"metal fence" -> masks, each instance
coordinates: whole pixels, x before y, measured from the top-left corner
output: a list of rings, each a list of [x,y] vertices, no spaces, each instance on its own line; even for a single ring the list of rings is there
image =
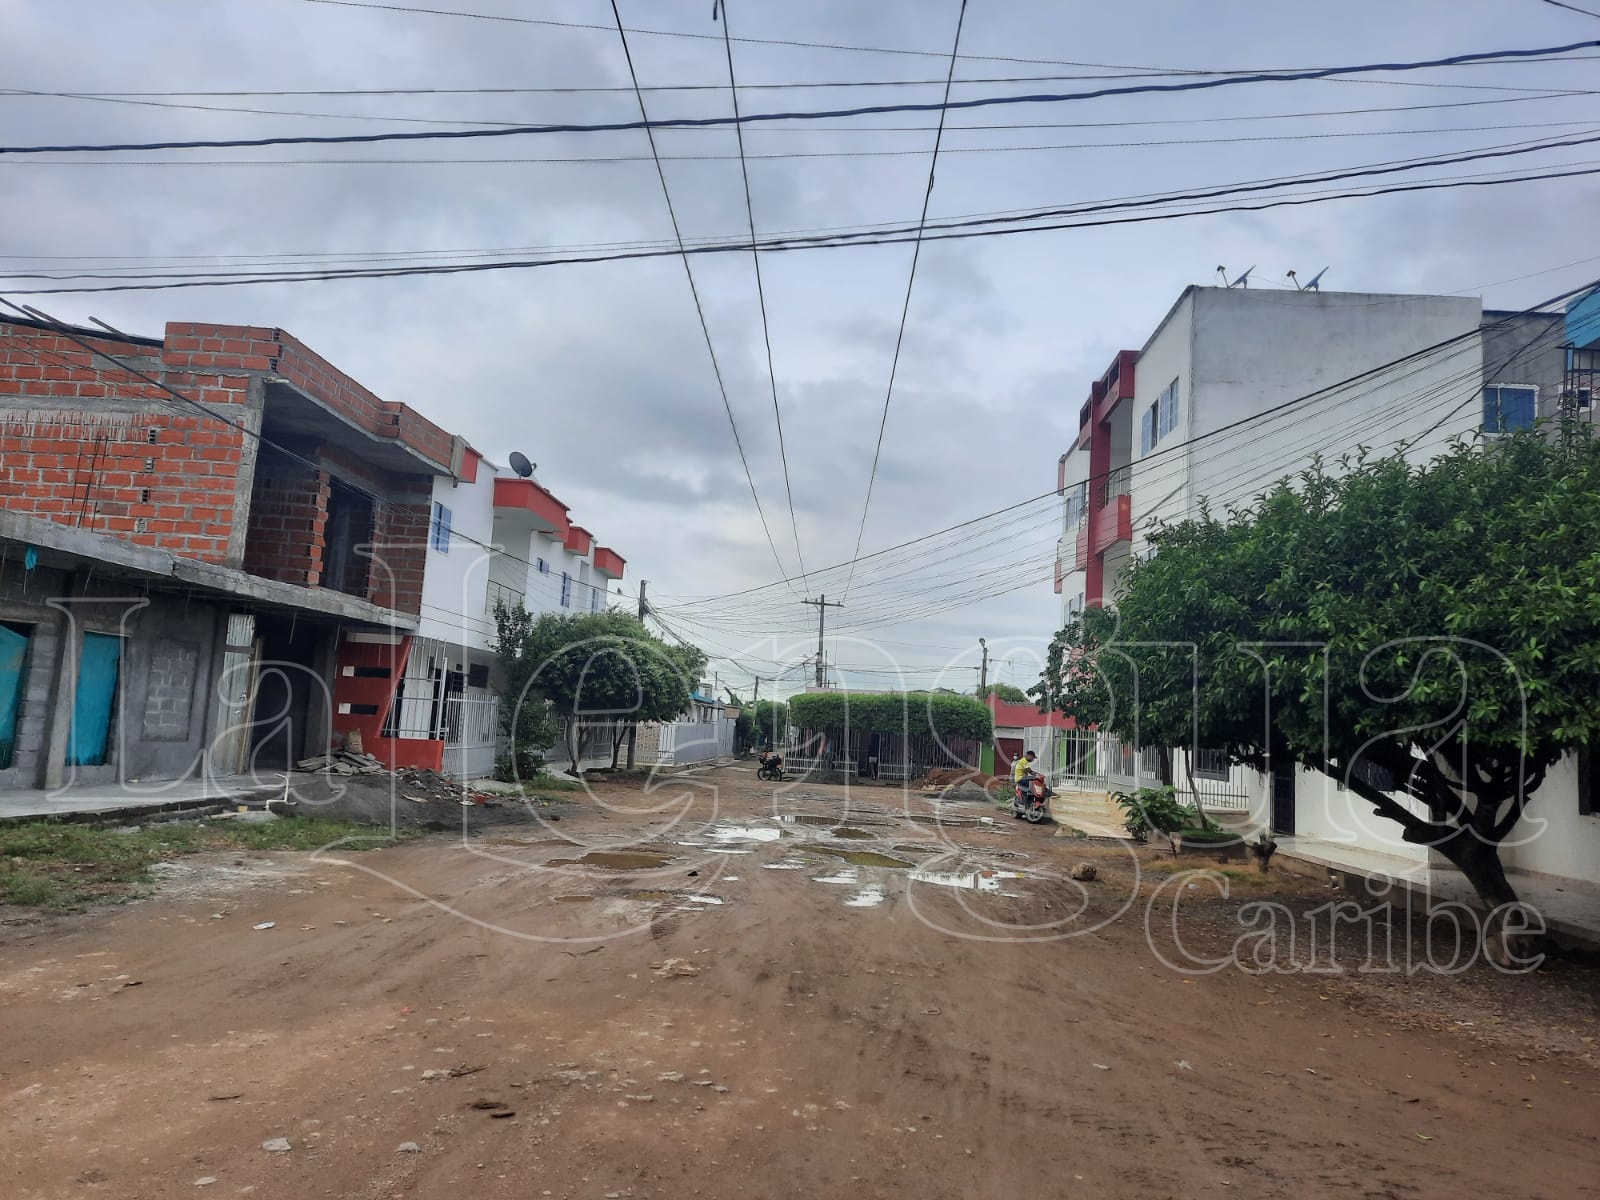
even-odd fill
[[[1047,739],[1041,729],[1039,739],[1029,739],[1029,748],[1037,749],[1059,779],[1058,787],[1078,791],[1128,791],[1161,786],[1161,755],[1158,746],[1137,747],[1108,734],[1073,731],[1051,731],[1055,735]],[[1179,802],[1208,809],[1248,810],[1253,786],[1259,790],[1259,776],[1249,769],[1228,764],[1224,752],[1202,749],[1194,752],[1191,772],[1190,751],[1178,750],[1171,753],[1173,784]]]

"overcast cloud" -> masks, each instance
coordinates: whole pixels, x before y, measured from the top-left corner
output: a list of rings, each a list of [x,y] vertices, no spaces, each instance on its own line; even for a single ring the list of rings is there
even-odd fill
[[[1183,287],[1253,265],[1267,286],[1327,266],[1330,290],[1464,292],[1513,308],[1600,275],[1600,185],[1581,178],[924,246],[863,549],[872,551],[1050,490],[1088,388],[1118,349],[1139,347]],[[628,593],[644,578],[665,605],[773,582],[777,570],[751,503],[679,260],[662,259],[446,277],[38,298],[56,316],[158,335],[168,319],[280,325],[383,396],[412,405],[498,460],[521,448],[583,524],[629,559]],[[0,271],[114,258],[471,251],[647,242],[672,236],[644,133],[0,160]],[[930,214],[937,218],[1201,187],[1600,129],[1595,95],[1530,96],[1528,89],[1593,88],[1593,57],[1542,63],[956,113],[946,134]],[[0,0],[0,72],[13,88],[58,92],[623,86],[628,78],[615,33],[270,0]],[[1117,5],[971,0],[962,42],[964,53],[1141,66],[1255,68],[1403,59],[1600,38],[1600,22],[1533,0],[1362,0],[1316,6],[1252,0],[1143,0]],[[852,555],[912,251],[900,245],[768,255],[762,260],[801,548],[812,570]],[[1024,685],[1059,613],[1048,579],[1057,529],[1034,516],[1025,529],[985,533],[980,554],[863,574],[834,624],[883,645],[840,644],[840,662],[942,664],[985,635]],[[523,123],[636,118],[632,91],[586,94],[208,97],[188,102],[343,115],[348,119],[208,112],[73,99],[0,96],[0,127],[8,144],[426,128],[373,117]],[[926,182],[934,116],[897,114],[846,122],[765,126],[746,131],[756,226],[761,233],[916,220]],[[711,333],[777,550],[791,573],[795,560],[749,255],[694,259]],[[957,1],[731,3],[735,35],[949,52]],[[936,80],[940,59],[734,44],[740,83]],[[815,613],[779,587],[765,612],[701,610],[710,625],[683,629],[759,668],[805,654]],[[667,177],[685,238],[743,238],[747,221],[737,159],[667,162]],[[726,83],[722,42],[639,35],[628,39],[643,84]],[[933,85],[885,89],[748,90],[744,112],[939,98]],[[448,0],[428,5],[609,25],[604,0]],[[623,0],[628,25],[721,35],[706,0]],[[646,94],[653,117],[726,114],[727,91]],[[662,132],[665,156],[735,154],[732,130]],[[975,602],[908,624],[888,624],[955,579]],[[1103,71],[966,58],[957,78]],[[972,153],[969,148],[1227,137],[1272,140]],[[1590,162],[1584,147],[1420,175]],[[1490,104],[1278,120],[1215,119],[1465,102]],[[1181,123],[964,131],[962,125],[1176,121]],[[627,155],[643,162],[429,161]],[[1046,86],[988,83],[956,87],[958,98]],[[842,150],[924,153],[815,158]]]

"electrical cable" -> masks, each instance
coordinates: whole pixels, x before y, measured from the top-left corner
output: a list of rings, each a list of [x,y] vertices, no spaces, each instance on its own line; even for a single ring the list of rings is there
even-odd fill
[[[629,76],[636,89],[636,96],[649,144],[679,253],[727,418],[761,524],[780,574],[788,578],[760,501],[730,401],[720,364],[716,355],[707,320],[681,231],[662,163],[659,157],[654,132],[648,119],[644,96],[637,88],[638,79],[616,0],[610,0]]]
[[[729,117],[674,118],[625,122],[532,124],[517,126],[334,135],[285,135],[263,138],[174,140],[138,143],[0,146],[0,154],[87,153],[188,149],[244,148],[277,145],[340,145],[396,141],[451,140],[561,133],[590,133],[665,128],[713,127],[797,120],[824,121],[897,112],[939,112],[1030,104],[1055,104],[1129,95],[1191,92],[1260,83],[1306,82],[1365,72],[1407,72],[1465,64],[1510,61],[1538,56],[1557,56],[1600,48],[1600,38],[1557,46],[1476,52],[1429,60],[1379,63],[1277,73],[1262,73],[1170,83],[1139,84],[1072,92],[990,96],[940,102],[873,105],[825,110],[760,113]]]
[[[944,132],[947,107],[939,109],[939,118],[929,162],[928,176],[917,226],[903,304],[892,357],[885,399],[882,410],[853,557],[859,556],[879,465],[888,416],[896,379],[929,209],[936,178],[937,163]],[[968,0],[960,0],[944,95],[945,104],[948,105]],[[844,599],[848,599],[853,573],[846,580]]]
[[[758,242],[753,213],[753,206],[742,126],[736,123],[734,127],[737,143],[761,324],[787,502],[803,590],[809,590],[794,501],[774,365],[769,321]],[[724,45],[729,77],[729,89],[734,117],[739,115],[739,91],[732,52],[727,0],[720,0]],[[719,5],[714,3],[713,20]]]
[[[211,277],[163,282],[124,283],[81,287],[10,289],[25,295],[80,294],[243,286],[276,283],[326,282],[339,280],[393,278],[529,269],[667,257],[677,254],[716,254],[749,251],[750,244],[742,241],[688,246],[684,251],[653,249],[541,259],[449,264],[381,269],[306,272],[236,277]],[[1333,192],[1301,198],[1279,198],[1253,203],[1027,225],[1010,224],[996,229],[975,229],[931,223],[923,241],[958,240],[1145,223],[1200,216],[1260,211],[1351,199],[1469,187],[1485,187],[1558,179],[1580,178],[1600,174],[1600,167],[1584,167],[1570,170],[1547,170],[1495,178],[1475,177],[1386,185],[1361,191]],[[762,251],[792,251],[909,244],[913,237],[891,233],[814,238],[769,239],[759,244]],[[1558,147],[1543,145],[1524,152]]]

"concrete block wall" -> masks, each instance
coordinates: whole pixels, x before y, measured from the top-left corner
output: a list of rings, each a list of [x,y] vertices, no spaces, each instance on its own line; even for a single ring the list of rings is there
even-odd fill
[[[323,446],[319,460],[339,478],[379,498],[374,507],[371,557],[368,569],[367,597],[373,604],[412,614],[420,612],[432,514],[432,477],[423,475],[398,475],[376,470],[355,454],[335,446]]]
[[[101,338],[91,351],[49,331],[0,323],[0,502],[6,509],[104,533],[204,561],[227,564],[238,554],[233,536],[244,451],[244,433],[229,422],[242,420],[249,402],[248,379],[169,371],[163,375],[174,388],[222,410],[227,420],[209,416],[126,374],[111,358],[135,360],[142,369],[159,370],[158,346]]]

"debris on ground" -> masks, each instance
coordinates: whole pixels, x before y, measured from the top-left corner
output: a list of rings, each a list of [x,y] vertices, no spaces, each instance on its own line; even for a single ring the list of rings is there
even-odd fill
[[[1071,878],[1076,881],[1088,882],[1097,879],[1097,868],[1091,863],[1078,863],[1071,869]]]
[[[292,1147],[287,1138],[281,1137],[276,1137],[264,1141],[261,1146],[262,1150],[272,1153],[285,1153],[291,1151]]]
[[[421,1153],[422,1149],[419,1144],[413,1141],[407,1141],[399,1144],[396,1149],[396,1153]]]
[[[320,772],[343,775],[372,774],[386,773],[388,769],[380,760],[369,754],[353,752],[347,749],[333,753],[309,758],[296,762],[296,768],[301,771]]]

